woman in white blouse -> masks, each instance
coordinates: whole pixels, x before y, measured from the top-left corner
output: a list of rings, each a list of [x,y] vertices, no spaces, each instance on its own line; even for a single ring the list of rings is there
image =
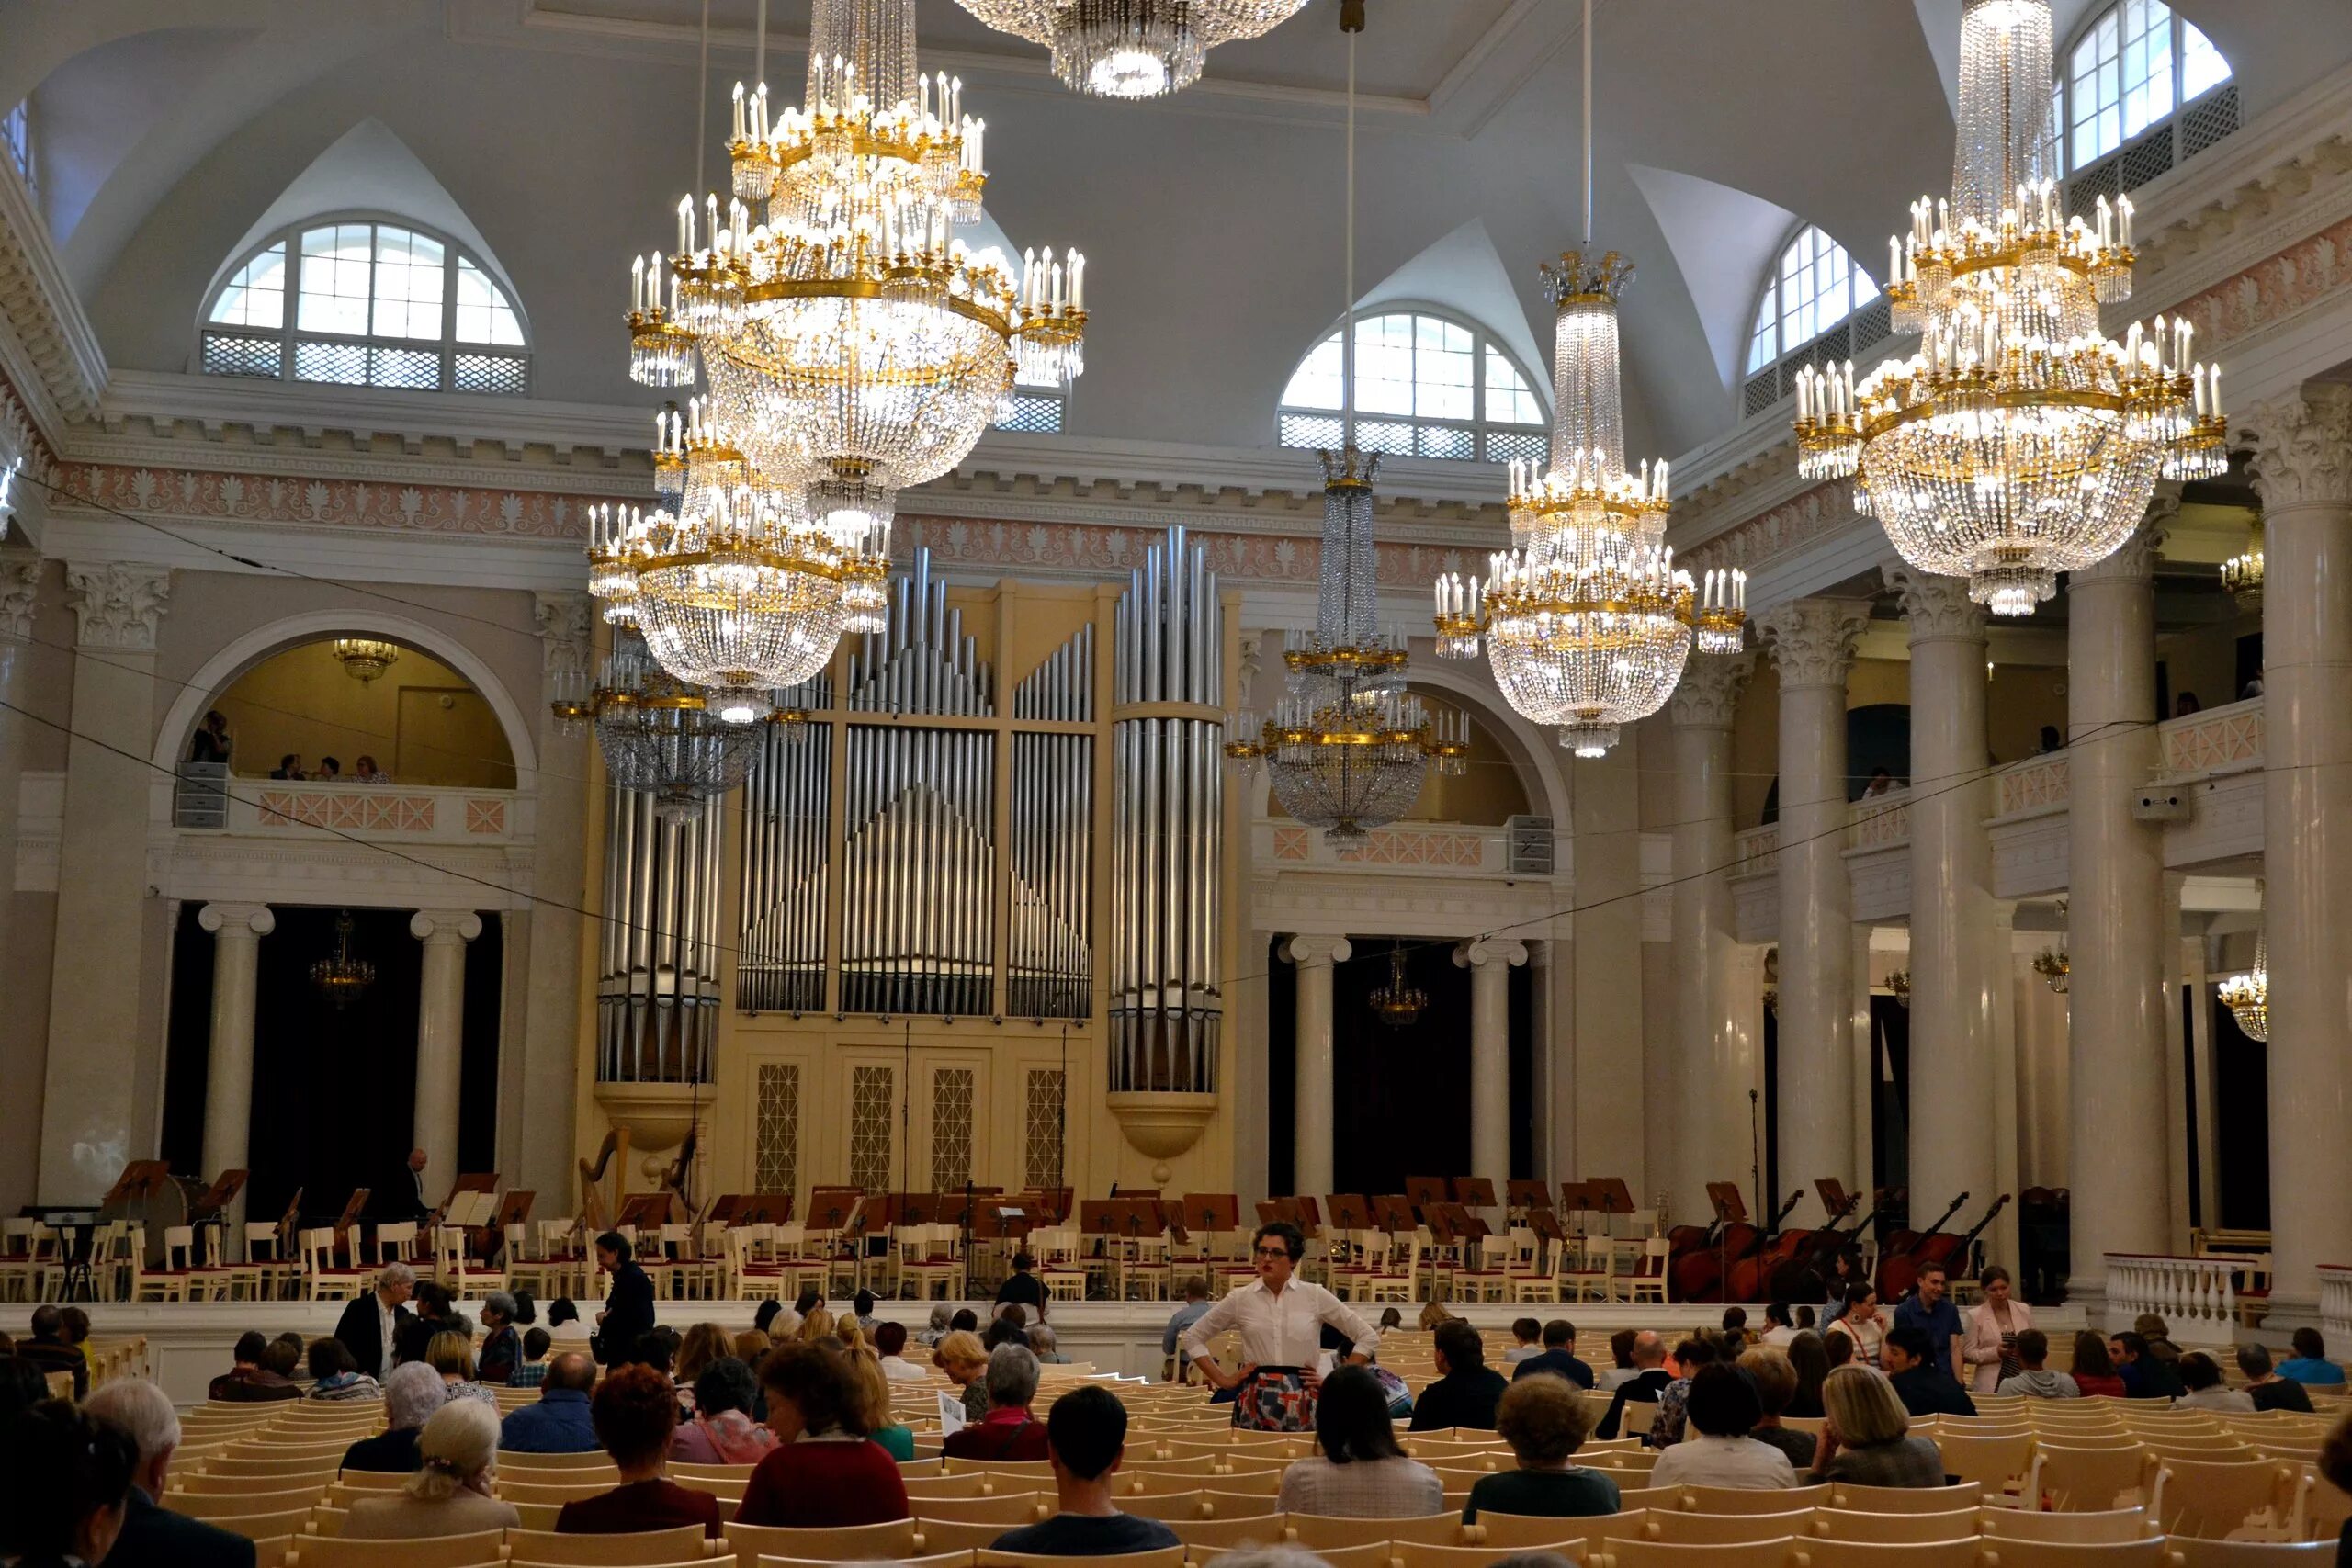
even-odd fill
[[[1282,1512],[1336,1517],[1414,1517],[1441,1513],[1444,1508],[1443,1483],[1432,1470],[1405,1456],[1396,1437],[1385,1391],[1365,1367],[1342,1366],[1322,1380],[1316,1425],[1320,1455],[1293,1461],[1283,1474],[1278,1497]]]
[[[1743,1489],[1778,1489],[1797,1485],[1797,1477],[1787,1453],[1749,1435],[1762,1417],[1761,1404],[1751,1382],[1734,1366],[1716,1364],[1698,1369],[1686,1400],[1687,1432],[1682,1439],[1662,1450],[1647,1483],[1649,1486],[1698,1485]]]
[[[1828,1325],[1827,1337],[1845,1336],[1853,1343],[1852,1364],[1879,1368],[1887,1323],[1879,1310],[1876,1290],[1867,1280],[1849,1288],[1845,1314]]]

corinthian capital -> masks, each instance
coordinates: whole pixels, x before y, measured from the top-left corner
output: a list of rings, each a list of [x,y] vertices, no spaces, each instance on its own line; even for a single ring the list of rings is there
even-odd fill
[[[0,560],[0,637],[21,641],[31,638],[42,563],[36,558],[12,558]]]
[[[2107,558],[2069,573],[2069,582],[2128,581],[2142,582],[2153,581],[2155,562],[2168,536],[2165,525],[2179,513],[2180,502],[2177,494],[2160,494],[2150,503],[2146,522]]]
[[[583,592],[541,592],[534,593],[535,622],[543,642],[543,669],[548,673],[584,671],[589,666],[592,645],[590,596]]]
[[[94,565],[67,564],[66,572],[69,602],[77,617],[79,647],[151,652],[156,649],[160,619],[172,585],[169,567],[133,562],[112,562]]]
[[[1985,609],[1970,598],[1967,579],[1927,573],[1908,565],[1889,565],[1882,570],[1886,588],[1897,594],[1908,625],[1912,644],[1943,640],[1985,642]]]
[[[1857,640],[1869,621],[1869,603],[1862,600],[1813,598],[1792,601],[1774,608],[1763,617],[1760,629],[1764,644],[1773,656],[1783,690],[1809,687],[1844,687]]]
[[[1728,729],[1733,724],[1737,700],[1754,673],[1755,656],[1747,652],[1726,657],[1695,655],[1687,661],[1682,676],[1668,703],[1669,722],[1678,728]]]
[[[2256,442],[2251,476],[2266,512],[2305,505],[2352,506],[2352,385],[2308,385],[2297,392],[2256,406],[2245,421]]]

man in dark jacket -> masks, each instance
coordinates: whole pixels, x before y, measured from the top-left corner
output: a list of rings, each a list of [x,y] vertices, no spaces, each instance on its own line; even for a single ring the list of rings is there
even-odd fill
[[[271,1344],[260,1333],[249,1330],[241,1335],[232,1351],[232,1369],[211,1381],[208,1388],[208,1400],[214,1402],[268,1402],[300,1398],[302,1391],[291,1379],[274,1372],[263,1364]]]
[[[1577,1334],[1574,1324],[1562,1318],[1547,1322],[1542,1329],[1543,1350],[1519,1362],[1512,1373],[1513,1381],[1544,1373],[1558,1374],[1581,1389],[1591,1390],[1595,1380],[1592,1369],[1574,1354]]]
[[[597,1357],[609,1368],[635,1361],[638,1343],[655,1325],[654,1290],[649,1276],[634,1259],[631,1243],[617,1232],[608,1231],[597,1236],[594,1243],[599,1266],[613,1276],[605,1309],[598,1314]]]
[[[1434,1361],[1441,1377],[1425,1386],[1416,1398],[1409,1429],[1416,1431],[1461,1427],[1487,1430],[1495,1428],[1497,1407],[1509,1382],[1485,1363],[1481,1336],[1466,1320],[1455,1318],[1440,1325],[1434,1336]]]
[[[392,1263],[381,1269],[374,1289],[349,1303],[342,1314],[334,1336],[351,1352],[357,1371],[381,1382],[397,1360],[396,1349],[406,1325],[415,1320],[406,1306],[415,1284],[413,1270],[405,1263]]]
[[[36,1365],[42,1372],[70,1371],[74,1377],[74,1397],[78,1402],[89,1393],[88,1368],[85,1352],[66,1337],[62,1308],[46,1303],[37,1307],[30,1317],[30,1337],[17,1344],[16,1354]]]
[[[1635,1337],[1628,1356],[1636,1371],[1634,1377],[1618,1387],[1608,1410],[1593,1435],[1600,1440],[1615,1439],[1620,1434],[1624,1408],[1629,1403],[1655,1404],[1674,1378],[1664,1365],[1667,1354],[1665,1344],[1654,1331],[1644,1330]]]
[[[1968,1391],[1954,1379],[1928,1330],[1916,1324],[1902,1324],[1887,1331],[1882,1348],[1883,1369],[1907,1412],[1914,1416],[1949,1415],[1973,1417],[1979,1413]]]
[[[394,1368],[383,1381],[387,1431],[352,1443],[341,1461],[342,1470],[401,1473],[413,1472],[423,1467],[418,1440],[424,1423],[448,1400],[447,1387],[439,1373],[424,1362],[413,1362]]]
[[[164,1493],[170,1461],[182,1438],[180,1422],[168,1398],[155,1383],[143,1378],[117,1378],[93,1393],[84,1406],[92,1416],[123,1433],[136,1447],[138,1457],[119,1532],[105,1561],[118,1568],[254,1568],[255,1549],[251,1540],[155,1505]]]
[[[594,1452],[602,1446],[593,1425],[590,1392],[595,1381],[595,1368],[589,1357],[575,1350],[555,1357],[546,1371],[540,1400],[508,1412],[502,1424],[501,1450],[514,1452],[553,1453]]]

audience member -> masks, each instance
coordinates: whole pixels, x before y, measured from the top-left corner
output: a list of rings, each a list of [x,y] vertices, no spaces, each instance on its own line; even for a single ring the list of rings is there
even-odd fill
[[[682,1337],[674,1329],[658,1325],[639,1337],[633,1352],[625,1358],[628,1362],[650,1366],[666,1377],[670,1376],[675,1364]]]
[[[1844,1315],[1853,1291],[1870,1278],[1857,1247],[1841,1247],[1831,1256],[1826,1288],[1826,1320],[1822,1325],[1825,1336],[1828,1325]]]
[[[669,1458],[679,1462],[735,1465],[758,1463],[775,1445],[775,1434],[752,1417],[758,1393],[755,1379],[747,1362],[729,1355],[707,1365],[695,1383],[695,1413],[678,1425],[670,1442]]]
[[[1591,1390],[1596,1382],[1592,1368],[1574,1355],[1577,1334],[1575,1325],[1566,1319],[1554,1319],[1541,1325],[1538,1331],[1541,1348],[1535,1353],[1521,1360],[1511,1375],[1514,1382],[1532,1376],[1551,1373],[1565,1378],[1581,1389]]]
[[[330,1403],[356,1400],[374,1402],[384,1394],[379,1381],[358,1371],[349,1348],[337,1338],[327,1337],[312,1341],[307,1350],[308,1371],[313,1383],[307,1396],[312,1402]]]
[[[2312,1415],[2313,1411],[2309,1393],[2301,1383],[2281,1377],[2275,1369],[2270,1349],[2256,1341],[2238,1346],[2235,1356],[2241,1371],[2248,1380],[2245,1389],[2257,1411],[2286,1410]]]
[[[549,1330],[534,1325],[524,1332],[521,1338],[522,1359],[515,1366],[509,1381],[509,1387],[536,1388],[542,1386],[548,1368],[548,1359],[553,1342]]]
[[[290,781],[302,781],[306,776],[300,766],[300,757],[299,753],[282,754],[278,766],[267,775],[271,780]]]
[[[680,1411],[670,1381],[648,1367],[626,1366],[606,1376],[594,1393],[591,1414],[596,1437],[619,1471],[619,1485],[598,1495],[566,1503],[557,1516],[556,1531],[566,1534],[624,1534],[699,1525],[707,1538],[716,1539],[722,1533],[718,1499],[711,1492],[684,1488],[666,1479],[666,1465]]]
[[[2147,1342],[2147,1353],[2168,1365],[2177,1362],[2183,1353],[2181,1348],[2170,1338],[2167,1322],[2161,1314],[2149,1312],[2136,1314],[2132,1329]]]
[[[855,1393],[842,1360],[847,1351],[817,1344],[796,1342],[775,1347],[761,1369],[767,1397],[768,1422],[778,1441],[752,1474],[736,1518],[746,1525],[835,1528],[878,1523],[910,1517],[907,1497],[897,1464],[880,1448],[868,1441]]]
[[[1622,1327],[1612,1332],[1609,1341],[1611,1359],[1611,1367],[1598,1375],[1595,1388],[1600,1392],[1613,1393],[1625,1383],[1633,1381],[1639,1371],[1631,1359],[1631,1352],[1639,1331],[1631,1327]]]
[[[2007,1268],[1991,1264],[1981,1272],[1978,1284],[1984,1299],[1967,1314],[1962,1352],[1973,1393],[1996,1393],[2003,1380],[2017,1375],[2024,1366],[2017,1348],[2018,1337],[2033,1325],[2030,1306],[2013,1298],[2013,1280]]]
[[[71,1371],[76,1401],[85,1397],[89,1390],[88,1362],[84,1350],[66,1337],[62,1308],[55,1304],[46,1303],[36,1307],[30,1317],[30,1337],[17,1343],[17,1354],[46,1371]]]
[[[1796,1386],[1783,1415],[1802,1419],[1819,1419],[1824,1414],[1820,1390],[1831,1368],[1822,1337],[1808,1328],[1800,1330],[1784,1348],[1796,1376]]]
[[[2015,1350],[2020,1370],[2003,1378],[1996,1390],[2001,1395],[2020,1395],[2047,1399],[2081,1398],[2083,1392],[2071,1374],[2047,1370],[2048,1338],[2042,1331],[2028,1327],[2016,1336]]]
[[[1777,1301],[1766,1306],[1766,1327],[1760,1338],[1763,1345],[1784,1349],[1788,1343],[1795,1337],[1796,1330],[1792,1325],[1790,1304]]]
[[[691,1413],[695,1408],[693,1391],[703,1371],[713,1362],[732,1354],[731,1337],[722,1325],[707,1321],[691,1325],[683,1337],[676,1355],[673,1379],[678,1390],[678,1402],[684,1412]]]
[[[1048,1455],[1057,1494],[1058,1511],[1047,1520],[1009,1530],[993,1540],[991,1551],[1045,1556],[1098,1557],[1124,1555],[1180,1546],[1180,1540],[1164,1522],[1121,1513],[1113,1501],[1111,1478],[1121,1466],[1127,1422],[1126,1411],[1106,1389],[1084,1385],[1056,1401],[1047,1420]]]
[[[1755,1391],[1760,1415],[1748,1436],[1778,1450],[1789,1458],[1794,1474],[1810,1469],[1816,1445],[1815,1436],[1785,1427],[1784,1414],[1798,1387],[1798,1373],[1784,1349],[1767,1344],[1760,1344],[1740,1354],[1736,1364]]]
[[[1741,1489],[1784,1489],[1797,1483],[1796,1472],[1788,1456],[1776,1445],[1757,1440],[1750,1435],[1762,1415],[1760,1399],[1747,1378],[1735,1367],[1718,1362],[1699,1367],[1691,1378],[1685,1407],[1688,1431],[1658,1457],[1647,1485],[1703,1485]]]
[[[417,1362],[395,1367],[382,1381],[388,1430],[351,1444],[341,1461],[342,1470],[400,1473],[416,1471],[422,1461],[419,1450],[420,1431],[431,1416],[448,1402],[445,1383],[433,1368]]]
[[[451,1320],[456,1314],[456,1305],[448,1291],[437,1281],[428,1279],[416,1281],[411,1295],[415,1311],[395,1325],[393,1354],[399,1363],[425,1360],[428,1348],[433,1337],[452,1327]]]
[[[557,1345],[590,1343],[592,1336],[588,1325],[581,1320],[577,1304],[570,1297],[559,1297],[548,1306],[548,1327],[552,1341]]]
[[[1908,1413],[1916,1417],[1946,1415],[1973,1416],[1978,1413],[1971,1394],[1951,1374],[1949,1363],[1917,1322],[1898,1325],[1888,1332],[1883,1346],[1883,1369]]]
[[[1749,1337],[1747,1325],[1747,1314],[1745,1306],[1730,1305],[1724,1308],[1721,1320],[1721,1335],[1724,1343],[1723,1348],[1726,1358],[1734,1358],[1747,1348]]]
[[[887,1379],[895,1382],[923,1382],[928,1380],[928,1371],[906,1359],[903,1353],[909,1336],[904,1325],[895,1322],[884,1322],[876,1327],[875,1338],[880,1366]]]
[[[1576,1465],[1572,1458],[1590,1432],[1591,1414],[1583,1395],[1563,1379],[1538,1377],[1514,1381],[1498,1406],[1497,1430],[1514,1453],[1518,1468],[1481,1477],[1473,1485],[1463,1514],[1464,1522],[1475,1522],[1481,1510],[1511,1516],[1577,1517],[1613,1514],[1621,1507],[1618,1482],[1600,1471]]]
[[[1278,1496],[1281,1510],[1322,1517],[1417,1517],[1437,1512],[1443,1507],[1443,1485],[1432,1470],[1403,1455],[1388,1410],[1388,1395],[1367,1368],[1343,1365],[1323,1380],[1317,1404],[1316,1435],[1319,1454],[1293,1461],[1283,1474]]]
[[[301,1390],[289,1380],[266,1370],[260,1362],[270,1343],[261,1333],[249,1330],[240,1335],[232,1349],[232,1368],[212,1380],[208,1387],[207,1399],[211,1402],[268,1402],[301,1398]]]
[[[1012,1273],[1002,1281],[995,1293],[994,1302],[997,1305],[1018,1304],[1030,1318],[1041,1319],[1045,1316],[1046,1297],[1043,1282],[1035,1274],[1036,1260],[1033,1255],[1024,1250],[1016,1253],[1012,1260]]]
[[[1943,1366],[1957,1383],[1968,1379],[1963,1347],[1968,1334],[1948,1292],[1949,1280],[1945,1265],[1931,1260],[1919,1268],[1916,1292],[1894,1309],[1894,1326],[1917,1326],[1926,1335],[1931,1358]]]
[[[1384,1307],[1377,1325],[1380,1332],[1384,1335],[1393,1329],[1401,1328],[1403,1320],[1401,1310],[1394,1305]]]
[[[1070,1364],[1070,1358],[1057,1351],[1056,1332],[1050,1325],[1041,1322],[1029,1326],[1026,1338],[1027,1345],[1042,1364],[1066,1365]]]
[[[1866,1280],[1857,1281],[1848,1288],[1844,1313],[1830,1324],[1826,1337],[1847,1337],[1850,1342],[1850,1359],[1857,1364],[1877,1369],[1881,1364],[1881,1352],[1888,1325],[1880,1312],[1876,1288]]]
[[[1856,1340],[1850,1336],[1831,1333],[1826,1335],[1823,1340],[1823,1347],[1826,1362],[1831,1370],[1846,1365],[1854,1359]],[[1836,1320],[1831,1322],[1834,1328]]]
[[[1514,1343],[1506,1352],[1503,1365],[1514,1368],[1520,1363],[1541,1353],[1541,1322],[1533,1317],[1522,1315],[1510,1325]]]
[[[595,1365],[584,1351],[574,1349],[554,1355],[545,1370],[538,1401],[514,1409],[503,1418],[500,1446],[506,1450],[523,1453],[575,1453],[594,1451],[600,1445],[593,1419],[589,1393],[596,1380]]]
[[[1414,1399],[1409,1386],[1402,1376],[1379,1364],[1376,1355],[1364,1364],[1383,1391],[1392,1420],[1409,1420],[1414,1409]]]
[[[768,1298],[762,1300],[754,1313],[753,1328],[763,1334],[769,1334],[773,1339],[772,1326],[775,1318],[786,1310],[783,1303],[777,1298]]]
[[[774,1341],[770,1335],[758,1328],[739,1331],[733,1337],[731,1354],[755,1371],[759,1361],[772,1347]]]
[[[1031,1408],[1039,1382],[1038,1359],[1023,1345],[1001,1345],[990,1354],[986,1373],[989,1408],[985,1418],[946,1438],[943,1451],[950,1458],[979,1460],[1038,1461],[1048,1458],[1046,1426],[1034,1417]]]
[[[835,1316],[820,1303],[811,1307],[802,1314],[802,1320],[797,1331],[797,1338],[802,1343],[812,1343],[819,1339],[835,1336]]]
[[[977,1313],[969,1307],[956,1309],[950,1319],[950,1332],[969,1332],[978,1337],[979,1326]]]
[[[32,1363],[14,1354],[12,1350],[0,1359],[0,1420],[4,1420],[51,1397],[45,1374]]]
[[[910,1462],[916,1458],[912,1428],[893,1419],[890,1382],[881,1370],[876,1356],[867,1349],[849,1348],[842,1363],[848,1376],[854,1399],[869,1440],[901,1463]]]
[[[1452,1318],[1438,1326],[1434,1336],[1434,1364],[1439,1376],[1424,1387],[1416,1399],[1409,1429],[1421,1430],[1460,1427],[1493,1430],[1497,1409],[1509,1382],[1500,1372],[1486,1366],[1482,1336],[1464,1319]]]
[[[2316,1467],[2320,1475],[2340,1493],[2352,1493],[2352,1413],[2347,1413],[2335,1427],[2322,1446]],[[2337,1568],[2352,1568],[2352,1517],[2340,1528],[2336,1561]]]
[[[114,1568],[254,1568],[256,1550],[249,1538],[156,1506],[164,1494],[171,1461],[183,1438],[178,1416],[160,1386],[145,1378],[116,1378],[95,1391],[83,1406],[86,1414],[122,1434],[134,1446],[136,1460],[120,1530],[105,1561]]]
[[[596,1356],[609,1368],[633,1361],[642,1338],[656,1326],[653,1285],[641,1266],[635,1261],[632,1244],[616,1231],[607,1231],[595,1237],[594,1247],[599,1267],[613,1277],[605,1307],[596,1316],[597,1336],[593,1343]]]
[[[944,1303],[932,1304],[927,1325],[910,1336],[916,1342],[927,1348],[933,1347],[950,1331],[951,1308]]]
[[[861,1329],[870,1336],[877,1321],[874,1314],[876,1299],[871,1290],[861,1288],[854,1296],[852,1305],[852,1315]]]
[[[484,1297],[481,1316],[485,1334],[478,1357],[478,1378],[482,1384],[505,1385],[513,1383],[514,1371],[523,1359],[521,1336],[514,1325],[521,1308],[514,1293],[504,1291],[493,1291]]]
[[[444,1378],[448,1400],[469,1399],[496,1410],[496,1395],[491,1388],[478,1380],[470,1334],[451,1327],[435,1334],[424,1348],[424,1360]]]
[[[1816,1308],[1811,1304],[1800,1303],[1794,1309],[1794,1326],[1798,1332],[1814,1331],[1816,1326]]]
[[[1936,1487],[1946,1483],[1941,1454],[1931,1438],[1908,1436],[1908,1416],[1887,1377],[1873,1369],[1850,1364],[1833,1371],[1823,1386],[1826,1417],[1818,1440],[1812,1475],[1814,1481],[1845,1481],[1860,1486]]]
[[[1615,1440],[1622,1426],[1623,1407],[1629,1403],[1656,1404],[1663,1392],[1674,1380],[1674,1374],[1666,1370],[1667,1347],[1654,1330],[1637,1331],[1626,1352],[1634,1375],[1618,1385],[1609,1408],[1595,1434],[1601,1440]]]
[[[2337,1387],[2346,1382],[2344,1369],[2328,1359],[2324,1337],[2319,1329],[2312,1327],[2295,1329],[2291,1337],[2292,1357],[2278,1364],[2278,1371],[2280,1376],[2306,1385]]]
[[[1189,1275],[1181,1282],[1180,1291],[1183,1303],[1171,1314],[1162,1331],[1163,1375],[1168,1381],[1189,1381],[1190,1359],[1180,1348],[1180,1338],[1209,1308],[1207,1282],[1199,1275]]]
[[[988,1397],[985,1377],[989,1356],[977,1335],[966,1328],[951,1332],[933,1348],[934,1364],[951,1383],[961,1389],[967,1422],[978,1422],[988,1414]]]
[[[493,1484],[501,1426],[491,1405],[468,1397],[450,1400],[425,1423],[417,1442],[422,1465],[399,1493],[367,1495],[353,1500],[341,1533],[345,1540],[418,1540],[521,1528],[517,1507],[494,1496]]]
[[[990,1351],[1005,1345],[1027,1345],[1027,1337],[1023,1307],[1015,1303],[1007,1303],[998,1308],[982,1337],[984,1347]]]
[[[1702,1330],[1695,1330],[1678,1343],[1667,1365],[1675,1377],[1659,1393],[1656,1416],[1642,1438],[1645,1447],[1664,1449],[1679,1442],[1683,1435],[1689,1390],[1699,1369],[1723,1359],[1716,1339]]]
[[[2108,1353],[2118,1376],[2123,1381],[2125,1398],[2176,1400],[2187,1392],[2176,1367],[2154,1357],[2145,1337],[2135,1330],[2108,1337]]]
[[[2186,1392],[2174,1401],[2176,1407],[2252,1415],[2257,1406],[2248,1393],[2226,1387],[2222,1369],[2212,1357],[2201,1351],[2185,1353],[2176,1366]]]
[[[2086,1329],[2078,1332],[2075,1337],[2070,1375],[2081,1394],[2086,1397],[2125,1397],[2127,1390],[2124,1382],[2110,1359],[2106,1338],[2095,1331]]]
[[[125,1523],[138,1454],[130,1437],[63,1400],[42,1400],[0,1424],[0,1474],[7,1477],[7,1506],[0,1508],[0,1559],[21,1568],[94,1568],[107,1558]]]

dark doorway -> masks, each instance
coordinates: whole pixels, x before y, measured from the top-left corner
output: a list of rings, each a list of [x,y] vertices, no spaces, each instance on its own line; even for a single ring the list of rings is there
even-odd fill
[[[1909,1010],[1895,997],[1871,995],[1870,1010],[1872,1047],[1868,1069],[1872,1077],[1871,1100],[1874,1112],[1871,1133],[1872,1185],[1892,1193],[1907,1184],[1908,1120],[1908,1046]],[[1882,1237],[1906,1225],[1913,1204],[1889,1202],[1876,1226]]]
[[[2267,1044],[2245,1036],[2230,1008],[2211,1000],[2212,1074],[2216,1131],[2214,1158],[2220,1228],[2262,1230],[2270,1226],[2269,1129]]]
[[[1900,787],[1908,784],[1911,762],[1911,717],[1908,704],[1879,704],[1850,709],[1847,716],[1847,796],[1849,802],[1861,798],[1877,772],[1885,771],[1891,781],[1890,787]],[[1758,825],[1771,825],[1779,820],[1779,780],[1776,776],[1768,791]]]

